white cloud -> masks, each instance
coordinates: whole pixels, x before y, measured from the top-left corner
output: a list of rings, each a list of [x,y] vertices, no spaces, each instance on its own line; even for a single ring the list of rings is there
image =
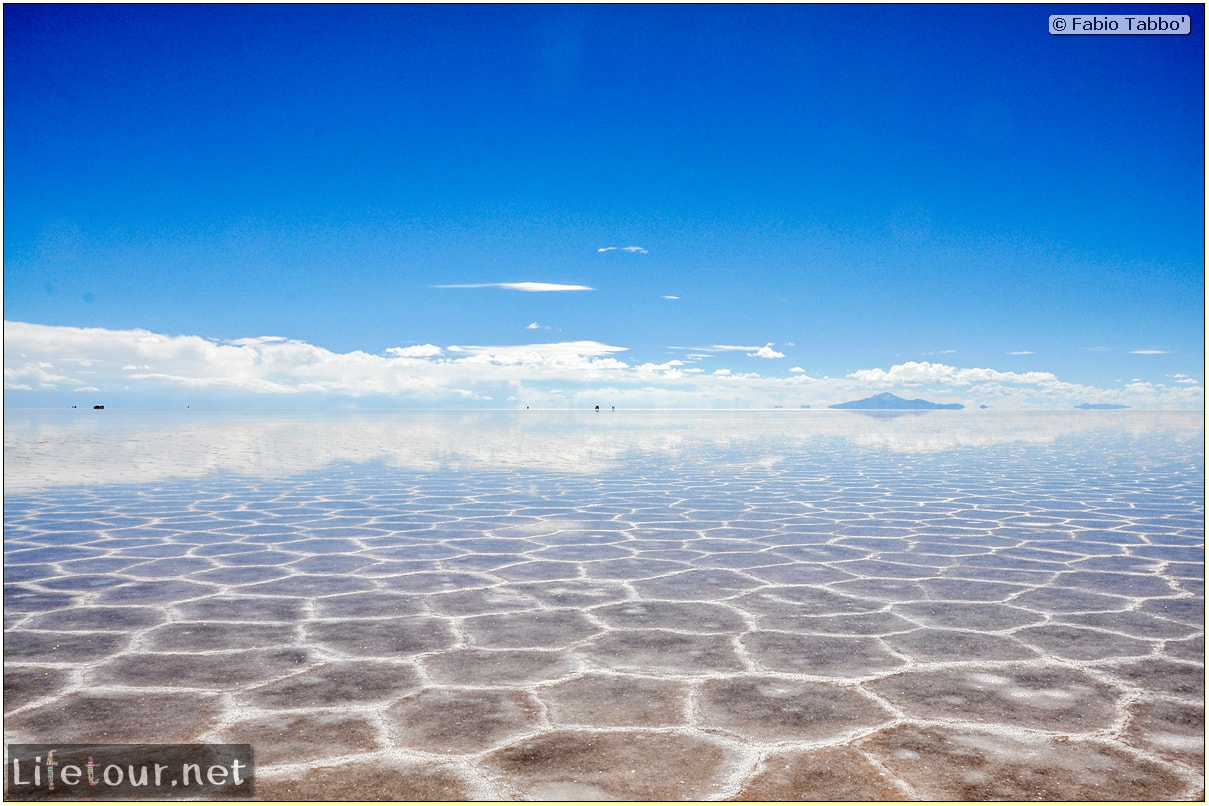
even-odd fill
[[[798,366],[790,368],[789,372],[794,373],[805,373],[804,369]]]
[[[757,357],[767,359],[774,359],[785,358],[784,354],[773,349],[771,342],[755,351],[750,353],[748,353],[749,357]]]
[[[1169,351],[1154,349],[1139,349],[1129,351],[1130,354],[1137,355],[1166,355],[1171,353]]]
[[[1036,354],[1032,351],[1010,351],[1007,355],[1019,356],[1023,356],[1032,355]]]
[[[526,326],[526,329],[531,330],[536,330],[542,327],[536,322],[532,322]]]
[[[943,364],[910,361],[892,366],[889,370],[875,369],[855,371],[848,376],[864,382],[880,385],[903,384],[921,384],[928,383],[948,385],[965,385],[995,381],[1036,384],[1057,381],[1056,377],[1050,373],[1040,372],[1016,373],[977,368],[959,368]]]
[[[376,355],[360,351],[338,353],[301,341],[278,336],[218,340],[189,335],[173,336],[146,331],[63,327],[6,321],[4,328],[4,374],[9,406],[96,403],[137,406],[159,405],[158,401],[229,406],[465,405],[473,401],[504,405],[569,405],[605,390],[616,390],[626,405],[687,408],[820,407],[885,391],[946,402],[963,402],[972,410],[984,402],[995,408],[1069,408],[1083,402],[1119,403],[1137,408],[1203,408],[1204,390],[1196,379],[1181,376],[1160,384],[1135,381],[1108,389],[1063,382],[1051,372],[1013,372],[921,362],[858,370],[843,377],[808,377],[800,366],[772,377],[723,366],[709,372],[684,363],[707,356],[724,363],[716,353],[694,353],[661,363],[625,361],[628,348],[590,340],[514,345],[417,345],[390,348]],[[737,347],[748,354],[762,348]]]
[[[438,285],[433,287],[449,289],[457,288],[464,289],[489,288],[499,288],[532,293],[549,292],[561,292],[592,291],[596,289],[587,286],[538,282],[507,282],[503,283],[461,284]]]
[[[663,295],[662,297],[663,299],[672,300],[679,300],[680,298],[679,296],[673,295]]]
[[[353,398],[441,399],[454,400],[493,398],[502,390],[513,390],[526,379],[557,373],[582,377],[627,365],[608,356],[626,349],[592,342],[492,347],[449,347],[449,357],[436,345],[391,348],[376,356],[360,351],[337,353],[300,341],[278,338],[244,338],[223,342],[192,336],[168,336],[141,330],[60,327],[5,322],[5,384],[11,390],[62,392],[84,387],[140,399],[186,392],[216,399],[247,399],[265,396],[334,396]]]
[[[598,253],[604,253],[612,251],[623,251],[629,253],[648,254],[648,250],[639,246],[633,246],[619,247],[611,246],[597,249]]]

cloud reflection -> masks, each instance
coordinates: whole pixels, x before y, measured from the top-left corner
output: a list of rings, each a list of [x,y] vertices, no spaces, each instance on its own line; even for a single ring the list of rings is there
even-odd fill
[[[1152,437],[1178,441],[1201,441],[1204,423],[1200,412],[930,412],[901,418],[870,418],[847,412],[624,412],[276,411],[165,411],[9,410],[5,417],[5,487],[14,491],[54,486],[152,482],[221,473],[274,478],[342,464],[380,463],[386,472],[483,472],[532,471],[584,475],[609,473],[638,457],[659,462],[726,461],[738,466],[775,463],[825,447],[836,440],[861,448],[896,453],[932,453],[1013,443],[1042,444],[1068,438],[1125,439]]]

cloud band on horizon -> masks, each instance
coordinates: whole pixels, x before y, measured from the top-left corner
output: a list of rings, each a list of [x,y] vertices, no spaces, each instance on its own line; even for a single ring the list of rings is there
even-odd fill
[[[1136,408],[1203,409],[1204,391],[1200,382],[1182,375],[1173,385],[1132,381],[1121,388],[1105,389],[1061,381],[1052,372],[1014,372],[914,362],[852,372],[843,377],[810,377],[795,368],[786,375],[764,375],[723,367],[708,375],[675,360],[657,364],[622,360],[616,356],[630,349],[591,340],[497,346],[426,344],[388,348],[378,355],[356,350],[340,354],[299,340],[276,336],[218,340],[193,335],[171,336],[140,329],[116,330],[4,322],[6,402],[15,406],[97,402],[94,397],[118,398],[136,406],[164,399],[223,405],[269,405],[288,397],[310,405],[358,401],[381,404],[503,405],[520,402],[574,406],[604,394],[633,407],[704,408],[818,407],[868,396],[871,390],[895,390],[938,397],[943,402],[988,403],[997,408],[1069,408],[1082,402],[1123,404]]]

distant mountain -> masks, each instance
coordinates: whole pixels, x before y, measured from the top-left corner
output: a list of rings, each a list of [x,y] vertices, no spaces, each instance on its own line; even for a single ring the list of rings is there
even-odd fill
[[[1074,407],[1077,409],[1084,410],[1115,410],[1128,409],[1131,407],[1123,404],[1103,403],[1095,404],[1087,403],[1083,403]]]
[[[889,393],[880,393],[864,399],[832,405],[828,408],[837,409],[868,410],[913,410],[960,409],[964,408],[963,404],[956,403],[942,404],[932,402],[921,399],[908,400]]]

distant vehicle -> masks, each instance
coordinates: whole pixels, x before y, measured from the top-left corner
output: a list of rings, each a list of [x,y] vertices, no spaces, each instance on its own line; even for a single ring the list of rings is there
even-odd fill
[[[101,405],[94,405],[93,408],[95,410],[103,410],[105,406]]]

